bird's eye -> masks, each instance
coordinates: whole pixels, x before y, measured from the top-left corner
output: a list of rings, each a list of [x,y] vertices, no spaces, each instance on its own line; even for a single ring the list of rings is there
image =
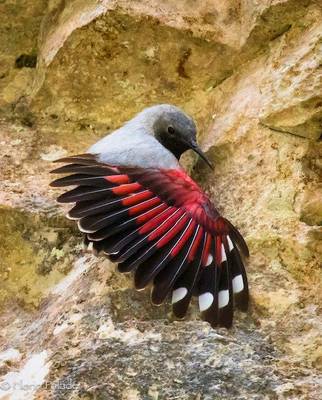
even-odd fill
[[[174,135],[175,133],[175,129],[171,126],[168,127],[168,132],[170,135]]]

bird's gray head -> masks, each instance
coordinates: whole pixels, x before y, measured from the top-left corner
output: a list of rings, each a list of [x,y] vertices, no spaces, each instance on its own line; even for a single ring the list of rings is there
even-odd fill
[[[178,159],[186,151],[190,149],[194,151],[212,168],[211,164],[205,155],[198,146],[196,136],[197,131],[196,126],[192,118],[190,117],[177,107],[171,105],[163,104],[145,109],[142,114],[151,125],[154,137]]]

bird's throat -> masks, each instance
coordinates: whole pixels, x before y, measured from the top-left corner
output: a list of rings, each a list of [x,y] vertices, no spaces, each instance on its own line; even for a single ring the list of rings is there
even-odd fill
[[[190,148],[186,144],[175,139],[166,134],[156,135],[156,139],[168,150],[179,160],[182,154]]]

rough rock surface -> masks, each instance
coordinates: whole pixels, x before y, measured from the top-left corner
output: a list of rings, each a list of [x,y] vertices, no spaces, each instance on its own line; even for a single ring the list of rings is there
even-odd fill
[[[157,399],[322,399],[321,242],[322,207],[321,202],[322,58],[322,6],[320,0],[207,1],[69,0],[25,0],[19,3],[6,0],[0,3],[0,210],[0,399],[122,399],[126,400]],[[195,306],[185,321],[174,321],[168,304],[158,308],[150,305],[148,293],[135,293],[130,277],[119,275],[107,261],[81,252],[81,239],[74,226],[63,217],[63,210],[55,204],[55,192],[49,188],[51,161],[63,155],[80,151],[148,105],[162,102],[176,103],[194,116],[198,123],[202,146],[216,166],[212,173],[190,156],[184,161],[223,213],[237,225],[246,237],[251,253],[248,267],[252,304],[249,314],[237,314],[235,325],[230,331],[211,329],[200,320]]]

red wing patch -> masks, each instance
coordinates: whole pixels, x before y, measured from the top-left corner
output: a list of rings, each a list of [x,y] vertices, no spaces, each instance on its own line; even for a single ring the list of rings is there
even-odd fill
[[[58,161],[67,164],[51,172],[67,174],[67,176],[53,181],[51,187],[77,186],[58,197],[58,202],[75,204],[68,214],[69,218],[77,220],[79,229],[83,232],[87,243],[93,242],[93,248],[96,253],[103,253],[113,261],[118,263],[120,272],[134,271],[136,288],[141,289],[153,281],[152,300],[155,304],[161,304],[166,298],[168,294],[172,294],[173,311],[177,317],[184,317],[192,296],[198,296],[200,310],[203,318],[215,326],[231,327],[234,305],[243,310],[247,310],[248,300],[248,284],[242,256],[249,256],[246,243],[236,228],[219,214],[201,188],[182,170],[161,170],[111,166],[97,161],[94,155],[86,154],[64,158]]]

